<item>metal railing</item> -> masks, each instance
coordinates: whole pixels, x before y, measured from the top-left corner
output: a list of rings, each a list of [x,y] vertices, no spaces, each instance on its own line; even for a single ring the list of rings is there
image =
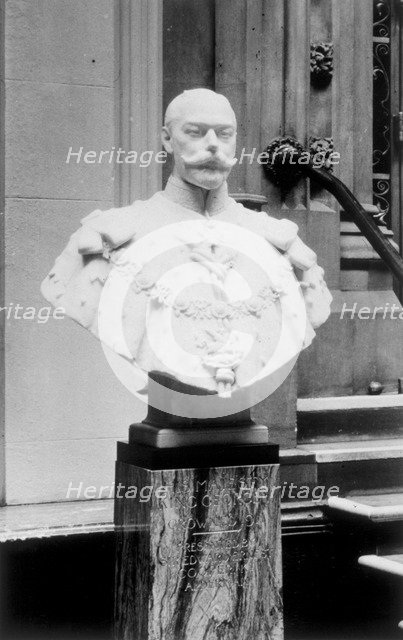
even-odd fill
[[[281,184],[281,178],[284,177],[285,182],[289,182],[295,172],[301,177],[309,177],[333,195],[345,211],[350,215],[352,220],[374,249],[383,260],[401,285],[403,285],[403,258],[395,248],[384,236],[374,219],[368,213],[345,184],[326,169],[315,167],[312,162],[308,164],[298,162],[298,158],[302,156],[302,152],[289,147],[272,156],[271,164],[275,172],[277,184]],[[288,162],[292,157],[293,163]],[[270,170],[266,171],[270,177]],[[265,167],[271,167],[268,163]]]

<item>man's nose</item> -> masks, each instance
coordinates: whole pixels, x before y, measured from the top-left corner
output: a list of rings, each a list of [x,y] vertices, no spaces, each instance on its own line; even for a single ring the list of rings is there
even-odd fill
[[[208,151],[216,151],[218,147],[218,139],[214,129],[209,129],[206,134],[206,138],[207,148]]]

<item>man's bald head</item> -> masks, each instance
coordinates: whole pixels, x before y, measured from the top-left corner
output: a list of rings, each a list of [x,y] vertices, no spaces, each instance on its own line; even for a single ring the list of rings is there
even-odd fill
[[[173,174],[192,184],[208,190],[219,187],[227,178],[236,160],[234,159],[236,142],[236,118],[233,110],[227,98],[208,89],[192,89],[184,92],[171,101],[167,109],[161,136],[163,145],[166,151],[174,156],[174,163]]]
[[[199,111],[221,114],[222,113],[233,122],[236,127],[236,117],[230,103],[226,97],[211,90],[203,88],[186,90],[173,99],[169,104],[166,110],[165,116],[164,125],[169,127],[175,122],[186,117],[190,112]]]

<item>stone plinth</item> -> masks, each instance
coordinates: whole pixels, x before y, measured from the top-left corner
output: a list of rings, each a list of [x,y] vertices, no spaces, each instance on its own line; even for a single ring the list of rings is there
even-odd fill
[[[268,464],[240,466],[209,466],[208,447],[201,447],[200,463],[204,468],[147,469],[137,465],[142,445],[119,443],[116,472],[117,494],[115,505],[115,523],[117,528],[116,619],[115,637],[120,640],[280,640],[283,636],[282,623],[280,522],[280,492],[274,488],[279,484],[279,467],[276,461],[276,448],[263,445]],[[185,466],[182,453],[178,458]],[[248,458],[246,446],[244,460]]]

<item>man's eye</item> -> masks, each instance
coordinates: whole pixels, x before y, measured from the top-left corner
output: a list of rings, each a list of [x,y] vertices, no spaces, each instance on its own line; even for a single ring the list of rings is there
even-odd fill
[[[191,128],[193,129],[189,129],[185,132],[189,135],[193,137],[197,137],[201,135],[201,133],[200,129],[196,128]]]
[[[233,133],[231,130],[223,130],[219,132],[219,137],[223,139],[228,139],[232,137]]]

